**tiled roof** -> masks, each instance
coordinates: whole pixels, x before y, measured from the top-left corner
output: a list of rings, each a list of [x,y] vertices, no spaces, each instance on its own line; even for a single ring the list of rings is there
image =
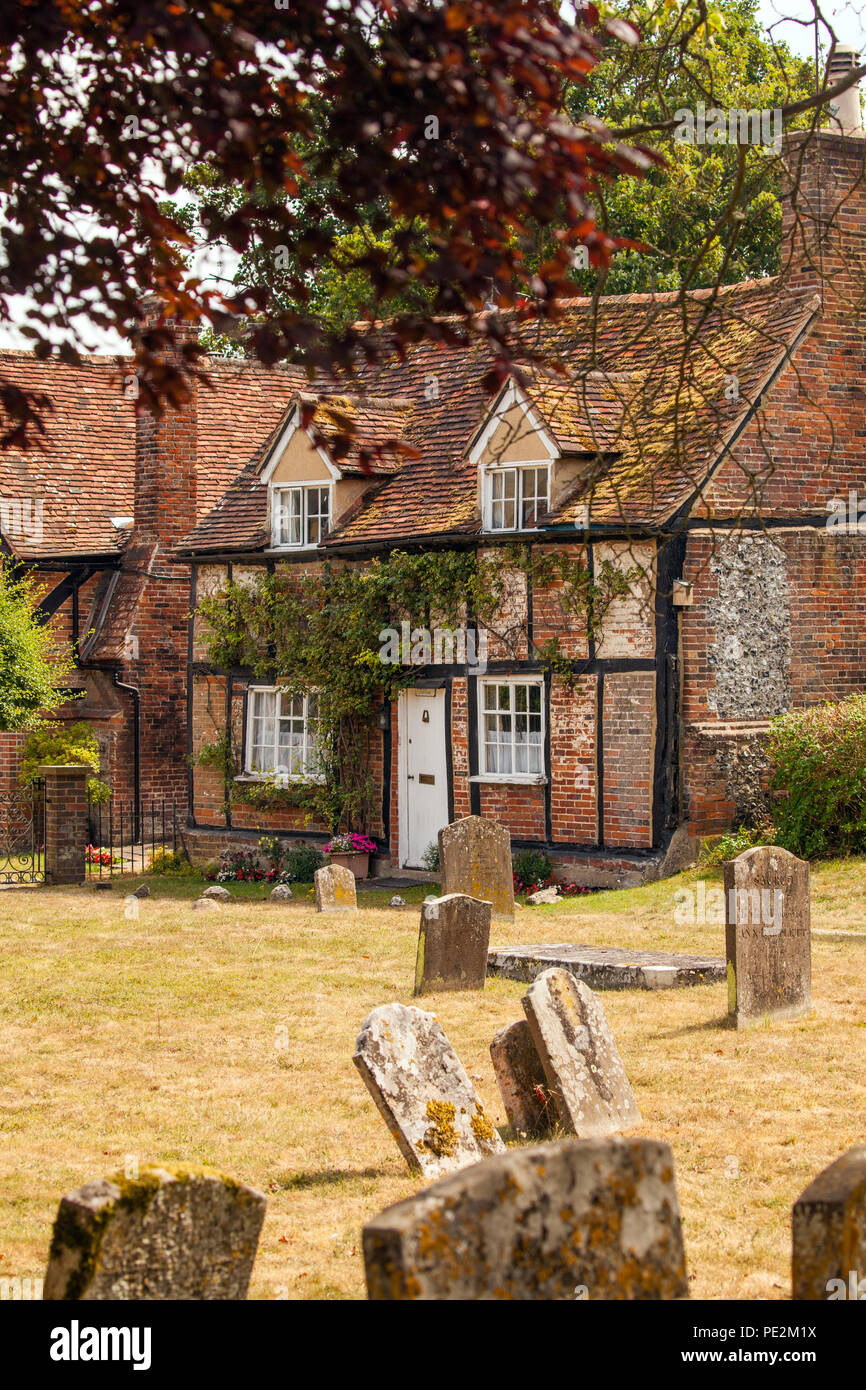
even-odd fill
[[[44,414],[45,432],[29,449],[0,448],[0,517],[0,529],[13,552],[23,558],[109,553],[121,550],[124,534],[111,525],[109,517],[133,515],[135,448],[135,420],[132,403],[124,398],[121,383],[121,359],[94,356],[78,367],[55,360],[40,361],[27,352],[0,352],[0,375],[22,389],[46,395],[54,408]]]
[[[129,369],[126,359],[93,355],[76,366],[53,359],[41,362],[28,352],[0,352],[0,375],[20,388],[47,396],[53,408],[43,413],[45,431],[26,451],[16,448],[0,449],[0,531],[14,553],[24,559],[120,553],[129,535],[112,526],[110,518],[134,515],[135,475],[135,416],[132,402],[123,397],[122,382]],[[212,358],[206,365],[211,385],[201,383],[198,391],[197,516],[207,516],[251,456],[283,417],[288,404],[307,383],[306,375],[294,367],[269,369],[245,362]]]
[[[515,340],[523,390],[564,454],[586,454],[588,467],[549,524],[581,524],[588,504],[593,522],[609,525],[661,524],[694,495],[776,368],[818,308],[813,292],[784,293],[775,279],[766,279],[688,295],[634,295],[601,299],[594,313],[590,299],[569,301],[558,318]],[[334,529],[324,548],[429,539],[478,530],[476,469],[468,461],[469,446],[492,406],[481,382],[493,364],[485,343],[454,347],[425,341],[408,349],[406,359],[381,365],[365,377],[372,397],[397,397],[413,403],[403,416],[406,440],[418,451]],[[268,545],[266,496],[253,459],[184,544],[193,549],[239,551]]]
[[[390,475],[400,468],[405,458],[414,456],[415,451],[406,442],[414,402],[407,398],[368,397],[340,394],[317,394],[301,393],[295,398],[304,410],[303,418],[313,432],[321,438],[331,460],[343,474]]]

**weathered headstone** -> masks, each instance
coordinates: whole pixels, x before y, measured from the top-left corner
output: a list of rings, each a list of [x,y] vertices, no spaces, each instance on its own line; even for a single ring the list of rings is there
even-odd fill
[[[62,1198],[55,1222],[43,1295],[48,1300],[244,1300],[246,1296],[266,1206],[265,1195],[218,1173],[178,1165],[142,1166],[134,1180],[122,1175],[91,1182]]]
[[[527,903],[533,906],[548,904],[560,901],[561,899],[558,889],[554,884],[550,886],[539,890],[527,896]]]
[[[292,891],[288,884],[277,884],[271,891],[269,895],[271,900],[279,902],[292,900],[293,896]]]
[[[456,892],[422,905],[416,964],[414,995],[443,990],[459,990],[482,989],[485,985],[491,921],[491,904]]]
[[[338,864],[329,864],[314,872],[315,899],[318,912],[352,911],[357,908],[356,883],[354,874],[347,868]]]
[[[804,1191],[794,1205],[792,1215],[792,1296],[794,1300],[817,1301],[866,1300],[866,1143],[854,1147],[821,1172]]]
[[[217,901],[212,898],[202,896],[192,902],[192,908],[198,910],[218,910],[220,905]]]
[[[729,1015],[739,1029],[754,1025],[769,1017],[794,1018],[810,1012],[811,1000],[810,872],[808,863],[777,846],[757,846],[724,864]]]
[[[566,1141],[510,1151],[445,1178],[415,1196],[386,1209],[362,1230],[368,1295],[371,1300],[670,1300],[689,1296],[672,1153],[668,1145],[651,1139]]]
[[[492,903],[493,917],[514,917],[514,901],[510,838],[507,828],[491,820],[477,816],[468,816],[438,831],[442,895],[460,893]]]
[[[225,902],[230,900],[231,896],[228,890],[222,884],[215,884],[205,889],[202,895],[203,898],[210,899],[220,902]]]
[[[151,896],[151,891],[148,885],[143,883],[138,886],[130,895],[141,900]]]
[[[467,1074],[435,1016],[414,1007],[394,1003],[374,1008],[363,1024],[353,1059],[390,1131],[410,1168],[433,1179],[504,1149],[501,1138],[485,1114]]]
[[[554,968],[539,975],[521,1001],[561,1124],[583,1139],[611,1135],[640,1122],[640,1114],[600,1001],[590,989],[564,969]]]
[[[498,1085],[509,1121],[515,1130],[526,1135],[539,1134],[550,1128],[558,1115],[548,1089],[547,1079],[527,1021],[523,1019],[505,1026],[496,1033],[490,1047],[491,1057]]]

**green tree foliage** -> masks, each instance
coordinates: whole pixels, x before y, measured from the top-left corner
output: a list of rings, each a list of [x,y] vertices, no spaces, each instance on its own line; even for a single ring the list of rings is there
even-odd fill
[[[592,183],[643,162],[636,152],[574,129],[563,115],[567,84],[584,81],[605,42],[635,42],[631,28],[602,20],[592,3],[567,13],[553,0],[401,0],[386,4],[212,0],[70,3],[66,0],[6,0],[0,12],[0,196],[0,316],[12,317],[18,295],[28,295],[27,332],[38,355],[78,360],[77,316],[124,334],[141,327],[134,344],[140,408],[183,398],[192,372],[201,371],[201,343],[184,343],[175,358],[172,322],[144,326],[141,296],[154,292],[175,318],[203,322],[220,335],[248,320],[252,350],[267,364],[290,359],[312,369],[352,368],[363,358],[387,356],[419,338],[483,331],[497,344],[504,376],[508,351],[503,324],[482,317],[487,297],[506,307],[528,296],[541,311],[565,292],[574,245],[587,246],[594,265],[606,262],[615,245],[593,222],[588,196]],[[226,244],[252,267],[260,249],[285,252],[284,306],[272,296],[264,275],[228,292],[202,280],[188,264],[189,234],[182,220],[161,208],[155,188],[174,199],[187,169],[204,163],[232,197],[202,204],[207,242]],[[372,285],[378,304],[400,309],[377,335],[331,328],[321,313],[320,278],[329,262],[349,277]],[[39,423],[43,400],[0,378],[6,440],[24,446]],[[528,263],[521,232],[532,221],[561,228],[550,255],[539,266]],[[429,242],[429,255],[417,256],[417,227]],[[447,331],[438,316],[454,316]]]
[[[598,191],[599,216],[617,235],[641,243],[645,249],[617,253],[603,286],[604,294],[674,290],[758,278],[777,272],[781,213],[778,159],[758,145],[688,144],[670,130],[657,132],[653,143],[665,157],[668,166],[652,166],[640,180],[626,174]],[[573,117],[586,110],[614,130],[673,120],[677,111],[704,109],[774,110],[814,92],[814,68],[768,37],[758,17],[757,0],[729,0],[709,12],[706,24],[696,24],[700,13],[694,0],[660,5],[650,0],[620,0],[614,10],[637,24],[643,40],[635,50],[610,52],[592,73],[587,88],[574,88],[568,102]],[[591,271],[577,276],[585,292],[592,292],[597,276]]]
[[[59,689],[75,666],[69,649],[59,650],[51,630],[34,611],[42,591],[31,576],[17,576],[8,563],[0,567],[0,731],[16,731],[34,728],[41,720],[45,712],[55,708],[67,698],[67,693]]]

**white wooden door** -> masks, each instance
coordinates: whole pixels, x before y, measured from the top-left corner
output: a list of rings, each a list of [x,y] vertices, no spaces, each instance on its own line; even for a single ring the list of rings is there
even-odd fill
[[[430,844],[437,841],[439,829],[448,824],[448,805],[445,704],[447,696],[445,689],[411,689],[403,692],[401,742],[402,760],[401,795],[402,863],[404,867],[423,868],[422,857]]]

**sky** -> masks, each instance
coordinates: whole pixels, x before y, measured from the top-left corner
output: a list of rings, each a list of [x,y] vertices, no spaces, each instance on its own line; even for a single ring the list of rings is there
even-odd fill
[[[794,52],[805,57],[814,57],[814,30],[811,23],[814,15],[812,0],[760,0],[758,11],[763,24],[778,38],[785,41]],[[821,13],[834,30],[838,41],[866,54],[866,0],[855,0],[851,3],[837,3],[833,0],[817,0],[822,6]],[[130,353],[129,343],[113,334],[108,333],[83,320],[76,326],[80,336],[79,346],[89,351],[105,353]],[[30,347],[30,343],[17,332],[16,323],[26,322],[27,302],[20,297],[15,305],[12,324],[0,324],[0,348]],[[196,266],[196,273],[206,275],[210,270],[222,275],[231,275],[233,258],[230,252],[220,258],[215,258],[213,253],[207,253],[207,257]],[[719,0],[720,8],[724,13],[724,0]]]

